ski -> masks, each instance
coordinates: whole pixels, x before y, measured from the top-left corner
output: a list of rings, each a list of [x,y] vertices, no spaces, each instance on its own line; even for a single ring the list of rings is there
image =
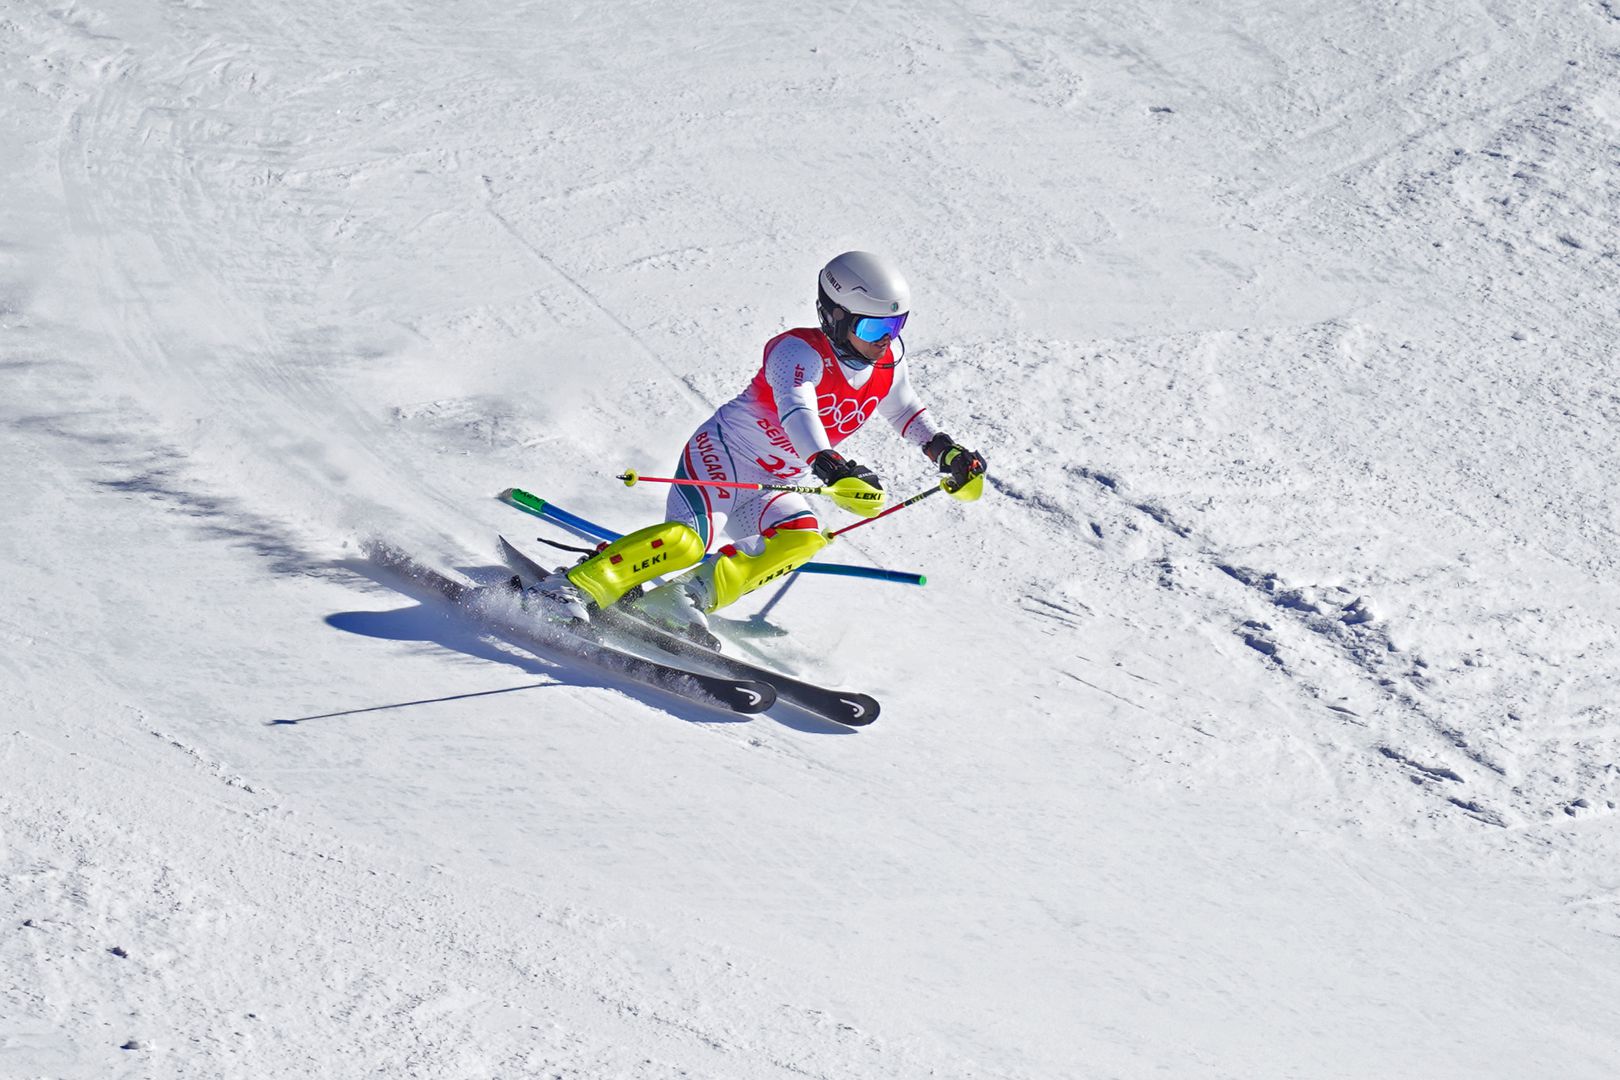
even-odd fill
[[[876,719],[880,710],[879,702],[870,695],[820,686],[711,649],[651,624],[618,607],[593,611],[593,624],[673,656],[692,660],[739,679],[764,682],[775,688],[777,699],[820,717],[849,726],[866,726]],[[499,542],[502,559],[516,572],[533,580],[548,576],[552,571],[536,562],[501,535]]]
[[[612,673],[694,703],[746,714],[760,713],[771,707],[778,697],[775,688],[765,680],[708,674],[665,664],[613,647],[569,626],[538,622],[522,610],[517,594],[503,587],[479,587],[433,568],[384,541],[369,541],[364,547],[371,561],[439,594],[490,627],[502,637],[541,654],[565,654]]]

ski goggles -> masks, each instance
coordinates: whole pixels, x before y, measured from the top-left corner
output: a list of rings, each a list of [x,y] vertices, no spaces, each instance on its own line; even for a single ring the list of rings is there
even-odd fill
[[[882,317],[858,317],[853,324],[852,331],[857,338],[869,343],[877,342],[886,337],[897,337],[907,320],[908,314],[903,312],[897,315]]]

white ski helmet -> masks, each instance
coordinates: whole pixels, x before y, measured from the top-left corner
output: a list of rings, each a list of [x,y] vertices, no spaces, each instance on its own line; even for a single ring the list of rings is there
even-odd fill
[[[820,271],[817,306],[822,328],[840,355],[855,356],[846,339],[851,330],[864,341],[875,342],[887,337],[897,337],[906,320],[911,304],[911,292],[905,279],[895,267],[880,256],[865,251],[850,251],[836,256]]]

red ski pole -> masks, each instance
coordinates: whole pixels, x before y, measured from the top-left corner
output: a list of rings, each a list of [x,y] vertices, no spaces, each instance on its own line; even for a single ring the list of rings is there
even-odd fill
[[[823,495],[832,494],[828,488],[820,486],[796,486],[763,484],[759,483],[642,476],[631,469],[615,477],[624,482],[627,487],[633,486],[639,482],[664,483],[683,486],[697,486]]]
[[[827,540],[831,541],[845,533],[873,523],[914,504],[940,491],[951,491],[949,478],[945,478],[938,483],[870,518],[859,521],[840,529],[822,532]]]

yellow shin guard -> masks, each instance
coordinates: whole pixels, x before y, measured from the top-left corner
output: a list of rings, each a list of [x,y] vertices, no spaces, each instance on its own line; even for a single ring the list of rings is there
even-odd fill
[[[604,608],[616,602],[629,590],[653,578],[677,572],[698,563],[704,555],[704,544],[696,532],[683,523],[665,522],[644,528],[619,539],[568,571],[567,578]]]
[[[772,580],[790,573],[811,560],[828,542],[818,531],[804,529],[768,530],[763,536],[763,547],[758,554],[752,555],[733,547],[722,550],[720,556],[696,571],[705,577],[704,585],[710,601],[706,611],[712,612],[728,605]]]

